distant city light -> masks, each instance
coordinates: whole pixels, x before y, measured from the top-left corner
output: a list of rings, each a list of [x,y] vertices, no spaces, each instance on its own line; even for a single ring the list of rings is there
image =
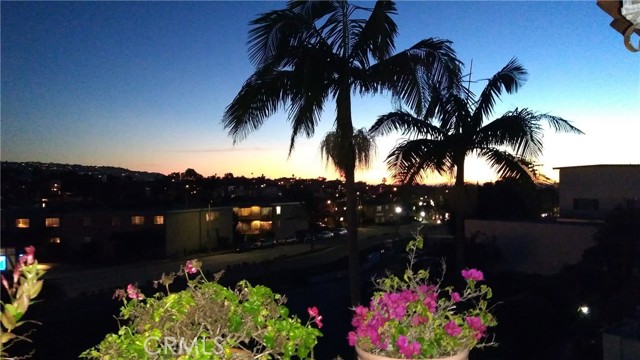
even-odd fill
[[[586,316],[590,314],[590,310],[589,306],[585,305],[582,305],[578,307],[578,311],[581,315]]]

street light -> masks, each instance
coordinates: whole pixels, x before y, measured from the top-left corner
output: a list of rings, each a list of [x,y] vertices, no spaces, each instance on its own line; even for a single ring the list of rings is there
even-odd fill
[[[396,214],[396,233],[398,240],[400,237],[400,225],[399,221],[400,219],[400,215],[402,211],[402,209],[400,206],[396,206],[395,210]]]

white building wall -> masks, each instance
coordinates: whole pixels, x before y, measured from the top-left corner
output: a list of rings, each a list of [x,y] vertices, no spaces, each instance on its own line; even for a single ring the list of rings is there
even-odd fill
[[[593,237],[597,229],[597,224],[545,223],[477,220],[465,220],[466,234],[468,238],[477,232],[483,233],[496,240],[496,244],[502,253],[505,261],[497,266],[498,269],[516,271],[546,275],[554,274],[561,270],[564,265],[579,263],[584,250],[595,245]]]
[[[561,217],[579,217],[601,218],[608,212],[618,205],[625,205],[628,199],[640,199],[640,165],[592,165],[588,166],[559,167],[559,202]],[[598,212],[586,212],[574,209],[574,199],[598,199],[599,207]]]

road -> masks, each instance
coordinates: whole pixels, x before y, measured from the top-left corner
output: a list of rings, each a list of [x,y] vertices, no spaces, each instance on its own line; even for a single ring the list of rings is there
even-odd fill
[[[60,266],[51,268],[45,276],[45,285],[50,284],[58,289],[62,295],[71,298],[84,294],[90,294],[124,287],[130,283],[146,284],[150,281],[159,279],[161,274],[177,271],[188,259],[197,258],[203,263],[203,270],[214,272],[225,269],[231,269],[240,271],[235,277],[250,276],[245,271],[279,271],[301,267],[310,267],[338,260],[347,255],[347,236],[331,239],[314,241],[313,247],[308,243],[284,245],[238,253],[234,252],[225,252],[195,255],[188,258],[139,263],[104,268],[86,269]],[[386,239],[394,238],[398,235],[407,236],[416,231],[419,225],[411,224],[399,227],[368,227],[359,229],[359,241],[361,250],[379,244]],[[251,264],[263,264],[259,267],[252,267]],[[227,275],[234,276],[227,271]]]

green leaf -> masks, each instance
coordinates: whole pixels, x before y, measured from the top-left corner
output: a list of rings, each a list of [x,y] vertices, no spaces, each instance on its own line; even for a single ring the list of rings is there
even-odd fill
[[[13,315],[9,312],[5,311],[1,316],[0,319],[3,326],[9,331],[13,330],[16,326],[16,321]],[[8,304],[7,307],[9,306]]]
[[[16,338],[16,335],[10,332],[2,332],[0,335],[0,341],[3,345],[4,344],[13,339]]]
[[[38,281],[34,283],[32,287],[30,289],[29,294],[28,294],[31,299],[35,298],[40,292],[43,286],[43,280],[38,280]]]

